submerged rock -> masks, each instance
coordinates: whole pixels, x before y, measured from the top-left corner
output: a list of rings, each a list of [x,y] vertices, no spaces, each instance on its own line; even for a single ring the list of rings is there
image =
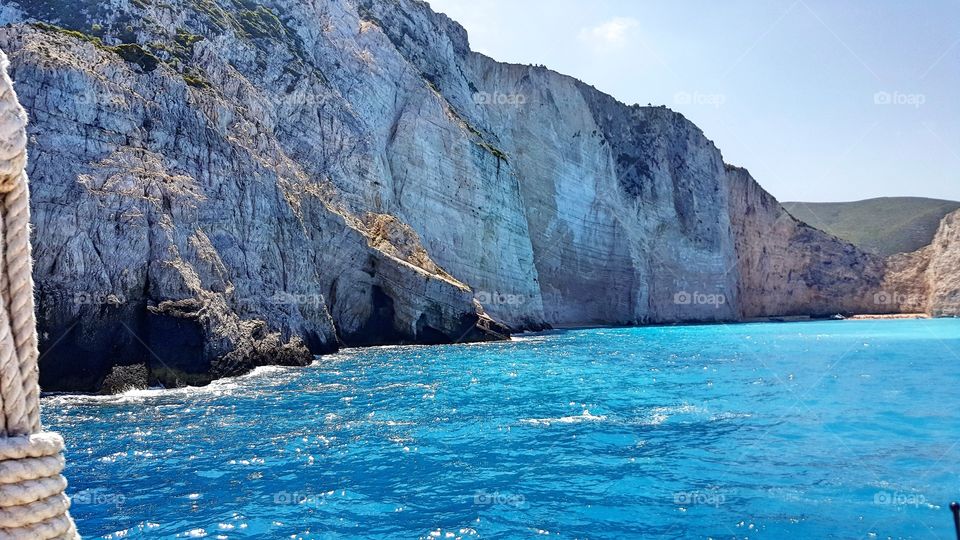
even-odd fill
[[[134,364],[130,365],[119,365],[113,366],[101,384],[99,390],[102,394],[115,394],[133,390],[145,389],[149,387],[149,377],[150,379],[149,367],[145,364]]]

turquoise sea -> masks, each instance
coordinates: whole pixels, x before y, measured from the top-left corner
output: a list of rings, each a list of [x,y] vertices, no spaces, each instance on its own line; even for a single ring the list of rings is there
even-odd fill
[[[137,391],[118,396],[50,396],[42,401],[44,426],[63,434],[69,448],[67,474],[77,526],[86,537],[335,538],[716,538],[954,538],[948,502],[960,499],[960,320],[888,320],[597,329],[528,334],[505,343],[354,349],[320,358],[308,368],[268,368],[201,388]]]

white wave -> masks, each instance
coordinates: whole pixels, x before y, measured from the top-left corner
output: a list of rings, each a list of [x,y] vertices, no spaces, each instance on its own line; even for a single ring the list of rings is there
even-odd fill
[[[680,414],[694,414],[705,413],[706,409],[685,403],[681,405],[665,407],[657,407],[653,409],[653,413]]]
[[[580,415],[568,416],[553,418],[543,418],[521,419],[521,423],[536,425],[549,425],[554,423],[567,424],[586,422],[599,422],[606,421],[607,415],[593,415],[588,410],[584,410]]]
[[[645,415],[640,420],[636,421],[637,424],[647,426],[657,426],[662,424],[671,418],[681,415],[708,415],[708,411],[704,408],[684,403],[684,404],[673,406],[654,407]]]
[[[669,417],[668,415],[661,413],[654,413],[649,416],[643,420],[639,422],[641,425],[656,426],[661,424],[665,422]]]
[[[544,342],[551,341],[551,337],[542,335],[533,334],[531,335],[525,335],[511,336],[510,341],[514,342],[533,343],[539,343]]]
[[[256,381],[256,385],[262,385],[263,378],[276,377],[282,375],[289,377],[297,376],[297,371],[304,368],[287,366],[258,366],[249,372],[242,375],[217,379],[204,386],[189,386],[172,388],[154,387],[143,389],[132,389],[116,394],[109,394],[105,395],[95,394],[51,393],[42,397],[41,406],[48,405],[58,406],[63,405],[97,404],[120,404],[139,403],[161,397],[177,396],[188,397],[204,395],[225,395],[247,386]]]
[[[191,386],[168,389],[159,387],[144,389],[133,389],[117,394],[104,395],[88,394],[61,394],[44,397],[40,406],[53,405],[51,406],[94,404],[121,404],[140,403],[161,397],[178,396],[189,397],[200,394],[223,394],[240,386],[234,381],[217,384],[212,383],[206,386]]]
[[[45,395],[41,401],[41,407],[48,406],[55,406],[93,404],[97,403],[106,404],[120,404],[136,402],[156,396],[160,396],[168,393],[171,391],[161,388],[152,388],[148,389],[133,389],[117,394],[106,395],[88,394],[74,394],[62,393]]]

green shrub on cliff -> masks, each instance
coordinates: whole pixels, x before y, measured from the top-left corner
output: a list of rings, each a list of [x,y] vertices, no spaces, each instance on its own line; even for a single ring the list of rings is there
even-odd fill
[[[237,20],[244,31],[252,37],[259,38],[268,38],[283,39],[285,36],[284,26],[276,15],[268,8],[258,4],[255,9],[245,9],[240,11],[237,15]]]
[[[138,44],[132,43],[128,44],[122,44],[105,48],[116,53],[127,62],[137,64],[145,72],[150,72],[157,68],[161,61],[153,54],[146,50]]]
[[[98,37],[75,30],[71,30],[54,25],[41,22],[37,22],[32,25],[39,29],[52,32],[56,32],[78,39],[90,42],[98,46],[102,46],[102,42]]]

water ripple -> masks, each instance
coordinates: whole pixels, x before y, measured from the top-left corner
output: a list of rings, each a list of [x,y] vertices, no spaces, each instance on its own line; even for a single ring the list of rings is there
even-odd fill
[[[197,388],[131,391],[117,396],[45,396],[42,403],[44,424],[66,436],[72,512],[87,537],[340,538],[472,538],[476,537],[647,538],[729,537],[818,538],[949,536],[952,525],[944,508],[960,487],[952,466],[959,456],[960,426],[952,413],[959,405],[960,363],[942,362],[936,351],[960,350],[960,320],[801,323],[560,331],[521,336],[513,342],[456,346],[355,348],[320,359],[307,368],[259,368],[255,373]]]

